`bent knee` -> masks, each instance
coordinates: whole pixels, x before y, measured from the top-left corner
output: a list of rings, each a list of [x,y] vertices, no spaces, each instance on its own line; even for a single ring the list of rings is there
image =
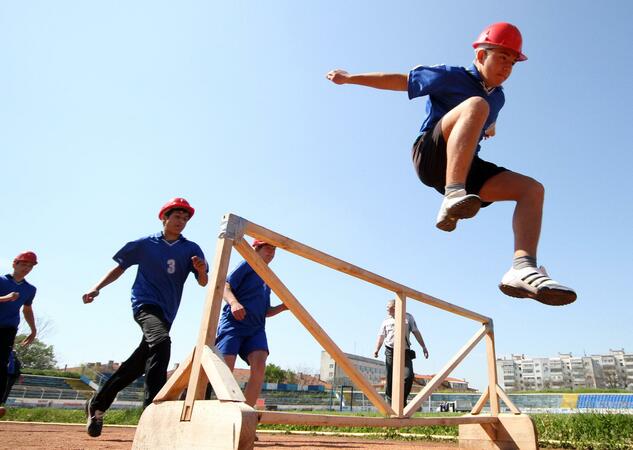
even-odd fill
[[[545,189],[542,183],[532,178],[528,178],[528,182],[526,192],[530,195],[537,198],[543,199],[545,194]]]
[[[475,96],[469,98],[462,103],[462,106],[476,114],[484,115],[487,119],[490,109],[489,103],[482,97]]]

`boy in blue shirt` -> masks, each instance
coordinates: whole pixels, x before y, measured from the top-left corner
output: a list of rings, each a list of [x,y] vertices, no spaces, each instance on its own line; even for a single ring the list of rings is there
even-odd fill
[[[421,181],[444,195],[436,223],[437,228],[449,232],[455,230],[458,220],[472,217],[481,209],[496,201],[516,201],[516,206],[513,218],[514,242],[514,255],[513,266],[503,277],[499,287],[506,295],[519,298],[532,298],[545,304],[557,306],[571,303],[577,299],[574,290],[551,279],[542,267],[537,267],[536,258],[541,226],[544,189],[536,180],[483,160],[478,156],[481,140],[494,136],[497,116],[505,101],[502,84],[509,77],[516,62],[528,60],[522,52],[522,37],[518,28],[511,24],[502,22],[488,26],[473,44],[475,51],[474,64],[468,68],[447,66],[418,66],[408,74],[366,73],[353,75],[339,69],[328,72],[327,78],[337,84],[356,84],[386,90],[407,91],[410,99],[428,95],[426,106],[427,116],[413,145],[412,156],[416,171]]]
[[[223,308],[219,323],[215,345],[222,354],[228,367],[233,371],[237,355],[250,365],[250,376],[244,393],[247,404],[254,407],[261,390],[264,379],[267,356],[269,352],[265,330],[265,319],[288,309],[283,303],[271,308],[270,301],[270,289],[245,260],[227,278],[224,291],[224,299],[227,303]],[[267,265],[274,259],[276,247],[256,239],[252,244],[258,254]]]
[[[129,266],[138,265],[138,270],[132,289],[132,307],[134,319],[141,328],[143,336],[140,344],[132,354],[105,383],[86,405],[87,420],[87,433],[95,438],[101,434],[104,414],[120,391],[145,373],[145,390],[144,407],[148,406],[166,382],[166,374],[170,357],[171,342],[169,333],[180,303],[184,284],[191,271],[200,286],[206,286],[208,279],[207,266],[203,252],[197,244],[188,240],[181,233],[195,211],[184,198],[174,198],[164,205],[159,212],[159,218],[163,224],[163,232],[128,243],[112,257],[119,264],[104,276],[90,291],[83,295],[83,303],[91,303],[99,294],[101,289],[118,279]]]
[[[8,395],[8,367],[15,340],[20,319],[20,308],[31,331],[30,335],[23,340],[21,345],[25,346],[31,344],[35,338],[37,333],[32,305],[36,292],[36,288],[27,282],[25,278],[37,263],[37,255],[31,251],[27,251],[15,256],[13,263],[13,273],[0,276],[0,400],[0,418],[6,414],[6,409],[2,405]]]

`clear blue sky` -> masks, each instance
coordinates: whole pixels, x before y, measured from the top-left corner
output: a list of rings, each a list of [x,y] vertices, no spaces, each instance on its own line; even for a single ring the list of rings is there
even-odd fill
[[[221,215],[232,212],[367,269],[427,293],[494,318],[498,355],[556,356],[557,352],[598,353],[621,347],[633,352],[630,286],[633,212],[628,181],[633,164],[630,148],[633,94],[630,57],[632,5],[627,2],[551,1],[345,2],[266,2],[142,1],[134,2],[0,2],[0,147],[3,152],[0,269],[8,273],[13,256],[25,249],[36,250],[41,262],[28,278],[39,289],[33,310],[53,324],[41,338],[54,345],[60,365],[126,359],[141,338],[130,312],[129,294],[135,271],[131,269],[90,305],[82,305],[81,295],[115,264],[110,257],[126,242],[160,230],[157,211],[169,197],[185,196],[198,211],[184,232],[212,258]],[[482,157],[541,180],[547,192],[539,259],[555,278],[577,289],[578,302],[562,309],[504,297],[496,286],[512,259],[511,204],[495,204],[448,235],[434,228],[434,219],[442,197],[419,182],[410,163],[410,147],[424,116],[424,99],[409,101],[405,93],[331,84],[324,77],[329,70],[406,72],[418,64],[468,65],[472,59],[471,43],[484,26],[497,21],[511,21],[522,29],[528,62],[518,64],[505,86],[507,102],[499,117],[496,137],[483,144]],[[344,351],[370,356],[390,293],[280,252],[271,266]],[[477,324],[410,301],[409,308],[420,324],[431,354],[430,361],[415,360],[417,373],[434,373],[476,332]],[[320,347],[288,312],[269,320],[270,362],[292,369],[318,369]],[[180,361],[195,344],[205,292],[189,279],[172,335],[172,362]],[[454,374],[482,388],[485,378],[485,348],[481,344]],[[234,251],[232,267],[241,260]]]

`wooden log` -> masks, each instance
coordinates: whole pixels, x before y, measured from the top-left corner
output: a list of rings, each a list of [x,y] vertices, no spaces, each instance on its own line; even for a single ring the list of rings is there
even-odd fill
[[[395,414],[391,408],[377,392],[373,387],[348,359],[341,350],[312,317],[276,275],[251,247],[242,238],[235,242],[235,248],[245,259],[248,263],[287,307],[306,329],[322,346],[345,372],[355,385],[361,389],[372,403],[381,413],[391,415]]]
[[[488,450],[538,450],[538,436],[534,423],[530,417],[524,414],[517,415],[507,414],[499,414],[496,416],[481,415],[473,417],[490,417],[499,419],[499,423],[483,424],[459,424],[459,449],[465,449]]]
[[[257,238],[302,257],[384,288],[395,293],[400,293],[406,297],[415,299],[421,302],[481,323],[487,323],[490,318],[417,291],[337,258],[293,240],[287,237],[241,218],[243,222],[245,234]]]
[[[441,371],[434,376],[431,380],[416,396],[407,406],[404,410],[404,415],[410,417],[418,410],[420,406],[455,368],[471,351],[487,333],[487,326],[484,326],[468,341],[444,367]]]
[[[133,450],[188,450],[192,449],[233,450],[251,450],[254,446],[255,432],[257,425],[257,411],[244,403],[238,402],[221,402],[217,400],[197,400],[192,415],[188,421],[180,421],[181,413],[184,407],[184,401],[170,401],[151,405],[145,409],[139,421],[132,446]]]

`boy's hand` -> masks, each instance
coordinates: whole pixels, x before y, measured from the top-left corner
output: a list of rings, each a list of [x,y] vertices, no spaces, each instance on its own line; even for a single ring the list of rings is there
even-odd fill
[[[83,295],[82,298],[84,304],[88,304],[94,301],[95,297],[99,295],[99,291],[98,289],[94,289],[89,292]]]
[[[340,69],[336,69],[327,73],[326,78],[336,84],[345,84],[347,81],[349,77],[349,73],[347,71]]]
[[[238,302],[234,302],[231,306],[231,310],[232,314],[236,320],[240,321],[244,319],[246,315],[246,311],[244,307]]]
[[[206,271],[206,264],[205,260],[197,256],[194,256],[190,259],[192,259],[192,263],[194,268],[199,274],[201,273],[205,273]]]

